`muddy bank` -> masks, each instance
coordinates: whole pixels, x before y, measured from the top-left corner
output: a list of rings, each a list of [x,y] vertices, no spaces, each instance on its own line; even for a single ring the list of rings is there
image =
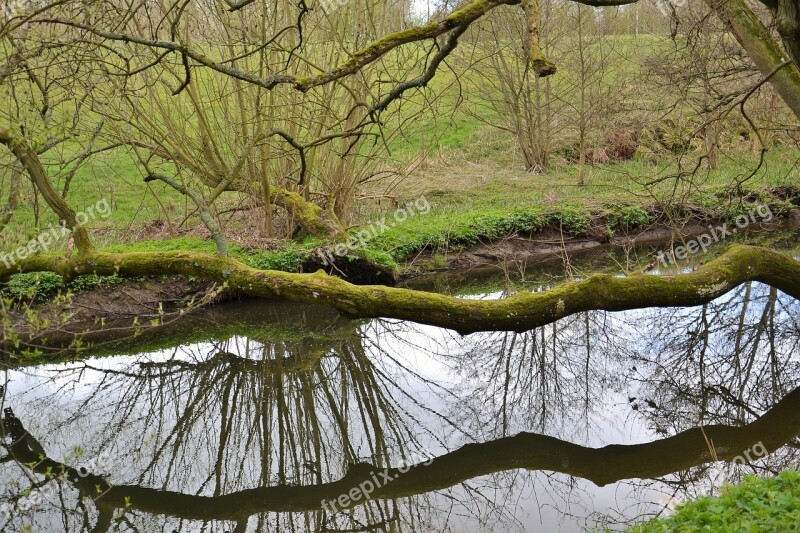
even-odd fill
[[[39,332],[37,339],[47,338],[47,344],[39,344],[40,354],[23,358],[8,357],[15,352],[4,345],[0,351],[0,362],[16,367],[105,356],[126,353],[156,352],[188,343],[211,343],[224,342],[234,336],[243,336],[268,343],[271,339],[288,340],[303,347],[303,352],[316,350],[319,345],[328,345],[331,339],[352,334],[352,321],[334,309],[323,306],[286,301],[272,301],[265,305],[265,300],[253,298],[245,299],[229,298],[183,313],[178,309],[160,314],[157,325],[150,324],[150,320],[121,315],[96,323],[92,321],[75,322],[64,328],[54,328]],[[310,324],[326,324],[325,328],[311,329]]]
[[[209,296],[208,304],[223,301],[236,295],[228,293],[213,294],[216,285],[206,282],[189,280],[179,276],[171,276],[160,279],[138,280],[126,280],[115,286],[97,288],[75,293],[67,306],[65,302],[59,302],[55,305],[51,304],[47,307],[53,312],[70,312],[74,320],[82,322],[93,321],[99,317],[108,320],[123,319],[138,315],[142,321],[156,318],[162,314],[170,314],[190,306],[193,301],[200,301]]]
[[[730,221],[710,219],[701,221],[693,220],[676,229],[665,223],[659,223],[635,230],[620,232],[611,236],[604,232],[589,232],[585,235],[573,236],[552,228],[527,236],[514,235],[503,239],[490,241],[460,248],[444,256],[438,253],[424,252],[403,267],[397,279],[401,282],[407,282],[416,278],[445,272],[476,271],[485,268],[496,273],[498,265],[516,262],[529,263],[551,259],[564,259],[568,257],[579,257],[583,254],[622,249],[632,249],[648,247],[660,247],[666,252],[673,246],[709,233],[720,224],[732,225]],[[785,231],[795,231],[800,229],[800,209],[794,209],[782,218],[774,218],[768,222],[760,222],[749,224],[745,231],[740,232],[734,227],[733,235],[754,235]],[[715,240],[714,245],[725,245],[726,239]]]
[[[19,303],[6,311],[7,319],[6,328],[10,328],[21,346],[40,352],[60,351],[96,340],[122,336],[137,336],[144,330],[155,324],[170,323],[188,313],[219,303],[236,299],[238,295],[230,291],[221,290],[213,283],[191,280],[178,276],[164,276],[159,278],[143,280],[123,280],[111,286],[94,288],[62,296]],[[21,351],[8,342],[0,343],[0,352],[9,353]],[[9,331],[4,336],[9,339]]]

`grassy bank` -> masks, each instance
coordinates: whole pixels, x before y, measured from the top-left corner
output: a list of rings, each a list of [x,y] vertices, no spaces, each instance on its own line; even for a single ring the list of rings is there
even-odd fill
[[[637,160],[594,168],[592,182],[583,188],[575,185],[574,166],[564,165],[541,175],[501,168],[492,173],[489,162],[477,161],[458,170],[441,161],[430,164],[398,191],[396,204],[363,211],[360,223],[339,241],[352,244],[344,257],[337,258],[337,266],[344,270],[353,261],[368,262],[389,270],[408,268],[411,263],[422,270],[446,266],[449,257],[465,248],[511,236],[560,238],[586,237],[603,242],[616,235],[639,232],[655,226],[679,226],[688,221],[703,223],[715,220],[731,220],[759,205],[768,205],[775,220],[788,216],[800,202],[800,187],[791,183],[796,151],[785,149],[772,151],[763,169],[732,195],[729,184],[738,176],[757,162],[753,159],[728,162],[718,170],[707,173],[701,185],[680,195],[667,188],[674,183],[668,180],[661,188],[642,185],[645,178],[669,172],[665,167]],[[275,242],[267,249],[254,249],[233,244],[230,251],[235,258],[253,267],[286,271],[299,271],[320,268],[318,251],[333,251],[333,244],[320,239],[307,238],[291,242]],[[100,243],[104,250],[116,252],[189,250],[214,254],[214,243],[198,234],[179,237],[129,241],[120,238]],[[52,290],[60,281],[49,277],[42,281],[22,276],[8,288],[15,296],[29,293],[32,285],[42,283]],[[426,179],[425,174],[447,172],[449,179]],[[364,228],[374,228],[362,246],[358,236]],[[95,281],[79,281],[72,290],[94,285]],[[414,260],[424,253],[424,261]]]
[[[402,184],[395,204],[363,211],[359,222],[342,240],[355,239],[363,228],[376,227],[364,246],[358,246],[347,255],[364,257],[394,269],[423,251],[444,255],[483,241],[501,239],[512,234],[529,235],[549,229],[571,236],[589,236],[602,241],[616,234],[645,229],[656,223],[679,225],[687,220],[727,220],[752,209],[754,205],[767,204],[776,218],[785,217],[796,205],[800,192],[792,177],[797,152],[788,149],[771,153],[765,166],[735,194],[730,194],[730,184],[757,163],[754,158],[729,161],[716,171],[708,172],[703,182],[682,194],[674,194],[673,181],[665,181],[662,187],[648,187],[642,182],[670,173],[670,165],[661,166],[636,160],[594,168],[592,183],[583,187],[576,186],[574,165],[562,165],[543,175],[533,175],[522,170],[504,169],[489,161],[458,165],[439,162],[433,163]],[[297,270],[316,250],[332,245],[320,239],[307,239],[288,243],[279,243],[274,249],[257,251],[233,245],[233,255],[251,266],[281,270]],[[195,236],[175,239],[122,243],[108,247],[111,252],[189,249],[213,253],[213,243]],[[432,179],[431,174],[440,174],[440,179]]]
[[[694,168],[698,154],[663,154],[655,159],[639,155],[630,160],[586,167],[587,185],[578,186],[578,164],[556,155],[546,173],[532,174],[522,169],[512,136],[475,123],[470,117],[460,117],[443,130],[448,140],[436,154],[418,158],[412,171],[388,192],[389,200],[379,205],[365,201],[358,205],[354,224],[342,241],[356,238],[362,230],[384,220],[386,229],[371,234],[364,246],[355,246],[338,263],[345,265],[354,260],[378,265],[388,271],[401,269],[423,252],[427,262],[417,262],[422,269],[445,266],[449,256],[465,247],[514,235],[533,236],[540,232],[605,240],[616,234],[640,231],[656,224],[679,226],[688,220],[727,220],[757,204],[768,204],[776,217],[785,216],[796,205],[799,192],[794,173],[800,150],[779,144],[769,151],[761,168],[749,142],[729,151],[738,155],[720,158],[719,169]],[[160,184],[143,184],[132,160],[126,154],[110,152],[95,159],[75,177],[69,201],[78,210],[97,201],[98,194],[108,199],[113,209],[110,217],[90,220],[88,226],[98,247],[113,252],[189,250],[214,254],[215,248],[186,198]],[[332,249],[333,244],[318,238],[238,244],[234,238],[253,229],[228,226],[232,256],[253,267],[296,272],[320,267],[317,251]],[[36,236],[53,217],[43,207],[37,228],[34,206],[22,205],[11,222],[0,249],[6,252]],[[411,215],[400,220],[394,215],[411,201]],[[377,188],[364,190],[367,196],[387,193]],[[165,222],[171,217],[173,226],[185,218],[183,228],[174,228]],[[731,195],[732,184],[742,181],[742,186]],[[410,149],[418,140],[406,139]],[[21,283],[22,291],[29,287],[30,281]],[[231,194],[231,205],[239,201]]]

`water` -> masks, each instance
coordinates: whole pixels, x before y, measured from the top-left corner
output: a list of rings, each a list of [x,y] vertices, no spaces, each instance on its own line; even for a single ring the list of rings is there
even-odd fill
[[[500,447],[503,439],[526,431],[589,447],[653,442],[698,426],[744,426],[771,409],[799,386],[800,302],[768,287],[752,282],[703,307],[582,313],[526,333],[489,332],[461,336],[451,331],[394,320],[349,320],[326,308],[280,302],[250,301],[228,303],[167,327],[155,335],[143,335],[100,346],[81,361],[6,369],[3,376],[5,419],[5,459],[0,465],[0,525],[3,531],[140,531],[222,532],[227,531],[580,531],[596,528],[618,529],[667,511],[686,498],[716,491],[725,480],[734,481],[746,473],[769,473],[798,464],[799,425],[783,418],[758,427],[755,442],[779,441],[778,450],[764,457],[756,446],[744,465],[698,464],[695,451],[677,445],[664,454],[623,462],[624,478],[600,487],[588,480],[549,470],[514,469],[471,477],[476,467],[520,450]],[[419,465],[382,486],[392,497],[372,500],[351,510],[319,509],[326,488],[358,463],[369,463],[371,472],[409,464]],[[443,291],[478,298],[498,298],[511,287],[557,282],[559,273],[538,271],[521,276],[448,277],[424,281]],[[486,444],[471,460],[421,465],[472,443]],[[686,462],[688,467],[653,476],[652,469],[671,460]],[[611,455],[600,455],[592,468],[602,470]],[[43,471],[60,473],[45,483]],[[8,446],[13,435],[24,436],[15,446]]]

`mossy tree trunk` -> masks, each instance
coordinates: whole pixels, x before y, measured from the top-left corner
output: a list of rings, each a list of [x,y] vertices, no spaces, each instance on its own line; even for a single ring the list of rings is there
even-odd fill
[[[0,267],[0,279],[21,271],[53,271],[69,279],[80,274],[118,275],[128,277],[160,275],[167,272],[223,283],[229,288],[249,295],[328,304],[350,316],[367,318],[378,317],[395,318],[451,329],[464,334],[479,331],[526,331],[583,311],[596,310],[617,311],[653,307],[695,306],[710,302],[747,281],[759,281],[781,290],[796,298],[800,298],[800,261],[766,248],[736,245],[716,259],[689,273],[673,275],[651,275],[637,274],[622,278],[603,274],[595,274],[581,281],[571,281],[541,292],[521,292],[505,299],[483,300],[464,299],[434,293],[375,285],[358,286],[320,271],[313,274],[300,274],[253,269],[231,258],[188,252],[142,252],[117,254],[94,252],[75,257],[32,256],[18,262],[16,267]]]
[[[758,70],[764,75],[768,75],[785,61],[786,55],[774,39],[769,31],[744,0],[705,0],[707,4],[717,15],[732,33],[750,57]],[[798,59],[795,55],[800,47],[800,35],[797,31],[798,20],[793,20],[794,30],[785,30],[782,35],[788,51],[794,62],[782,68],[771,77],[770,82],[796,117],[800,119],[800,70],[797,63]],[[794,2],[794,15],[797,16],[796,0],[769,0],[762,2],[769,7],[774,3],[777,11],[777,4]],[[779,29],[782,19],[778,19]]]
[[[770,10],[773,15],[778,32],[790,57],[796,65],[800,66],[800,3],[796,0],[761,0]]]
[[[4,128],[0,128],[0,143],[6,146],[12,153],[25,170],[35,188],[42,196],[48,205],[58,217],[60,221],[73,232],[76,247],[79,255],[91,253],[94,249],[88,236],[86,229],[78,225],[76,213],[54,188],[36,152],[19,136]]]
[[[326,237],[332,240],[342,233],[344,229],[335,214],[330,210],[325,209],[306,199],[298,193],[274,187],[270,187],[270,194],[271,203],[284,209],[308,235]]]
[[[0,234],[3,231],[10,221],[18,205],[20,190],[21,178],[21,173],[15,169],[12,169],[10,179],[8,197],[6,204],[0,211]]]

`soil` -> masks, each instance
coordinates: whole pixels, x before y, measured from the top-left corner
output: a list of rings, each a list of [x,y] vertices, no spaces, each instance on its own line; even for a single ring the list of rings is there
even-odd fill
[[[57,297],[42,301],[32,301],[8,311],[9,324],[27,346],[37,346],[40,351],[60,350],[74,342],[76,333],[80,333],[82,341],[106,337],[116,332],[134,333],[137,328],[150,324],[150,320],[168,321],[188,311],[235,298],[236,294],[229,291],[218,291],[213,283],[192,281],[179,276],[166,276],[157,279],[139,280],[126,280],[112,286],[91,289],[74,293],[68,302],[65,298]],[[11,349],[0,343],[0,353]],[[45,320],[50,326],[40,327]],[[32,322],[39,325],[34,328],[30,327]],[[31,318],[31,310],[36,318]]]
[[[434,266],[437,262],[432,253],[424,253],[415,258],[412,264],[406,265],[398,277],[398,281],[403,282],[427,274],[475,269],[484,266],[508,262],[529,262],[567,254],[571,256],[579,255],[583,252],[596,252],[601,249],[628,248],[659,245],[667,246],[673,242],[678,243],[709,232],[709,225],[715,225],[721,222],[706,220],[702,222],[689,221],[679,231],[666,224],[661,224],[620,233],[610,237],[606,235],[576,237],[565,235],[553,228],[527,236],[516,235],[500,240],[490,241],[458,249],[444,257],[445,265]],[[778,229],[800,229],[800,209],[793,209],[786,219],[752,225],[748,228],[748,232],[755,233]],[[443,261],[440,255],[438,262]]]

